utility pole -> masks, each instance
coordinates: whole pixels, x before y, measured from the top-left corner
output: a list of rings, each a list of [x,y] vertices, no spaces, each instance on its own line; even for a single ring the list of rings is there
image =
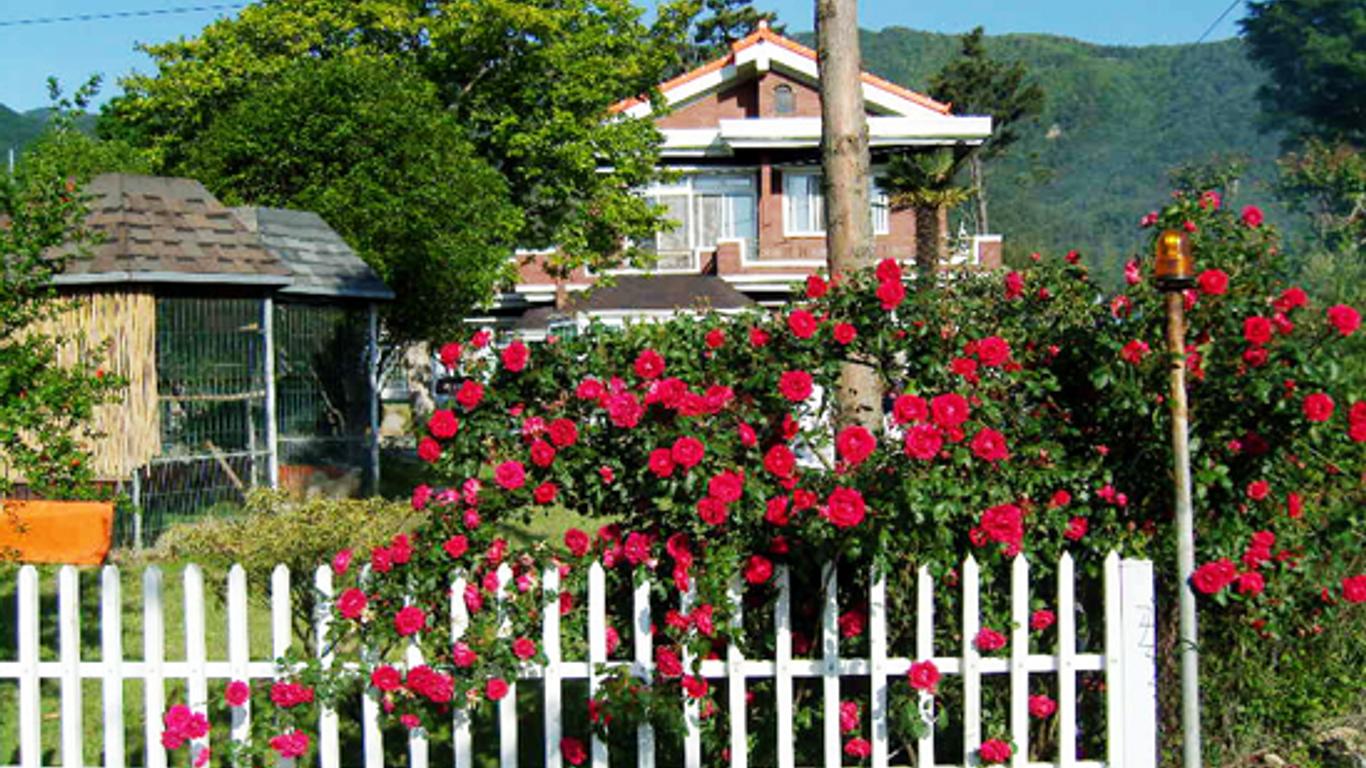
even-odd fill
[[[869,193],[870,163],[868,130],[862,91],[862,75],[856,0],[816,0],[817,57],[822,119],[821,151],[826,224],[827,264],[831,275],[847,275],[872,266],[875,261]],[[870,429],[880,428],[882,421],[882,392],[877,372],[872,366],[857,360],[842,364],[837,400],[839,422],[846,424],[860,424]]]

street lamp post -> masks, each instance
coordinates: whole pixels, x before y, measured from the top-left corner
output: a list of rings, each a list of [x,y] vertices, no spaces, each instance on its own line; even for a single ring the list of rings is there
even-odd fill
[[[1195,548],[1188,431],[1188,410],[1185,380],[1185,312],[1183,290],[1194,284],[1194,269],[1189,237],[1179,230],[1164,230],[1157,238],[1155,258],[1156,285],[1165,294],[1170,380],[1169,401],[1174,468],[1175,512],[1177,527],[1177,556],[1180,585],[1179,643],[1181,650],[1183,761],[1185,768],[1201,768],[1200,712],[1198,668],[1198,635],[1195,596],[1190,587],[1190,580],[1194,570]]]

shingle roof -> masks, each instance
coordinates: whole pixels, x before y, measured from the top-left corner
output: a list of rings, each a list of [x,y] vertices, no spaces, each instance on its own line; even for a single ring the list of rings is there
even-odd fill
[[[105,174],[95,177],[84,189],[91,197],[87,225],[102,241],[88,248],[88,258],[73,259],[56,281],[59,285],[134,282],[285,285],[291,281],[289,269],[262,246],[258,238],[197,181],[191,179],[120,174]]]
[[[262,207],[241,207],[232,210],[247,229],[257,234],[268,251],[282,261],[293,274],[293,283],[280,292],[288,294],[391,300],[395,295],[327,222],[314,212]]]
[[[587,314],[611,312],[693,310],[737,310],[755,306],[755,302],[718,277],[705,275],[618,276],[613,285],[597,287],[584,294],[573,296],[565,309],[543,307],[527,311],[513,326],[520,331],[546,328],[552,320],[581,313]]]

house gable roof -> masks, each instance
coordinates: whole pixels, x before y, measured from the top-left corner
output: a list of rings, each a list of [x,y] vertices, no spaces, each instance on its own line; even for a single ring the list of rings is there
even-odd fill
[[[660,84],[659,90],[671,107],[728,86],[745,75],[742,70],[754,69],[762,72],[775,65],[817,82],[817,55],[814,50],[774,32],[762,21],[754,32],[733,44],[728,54]],[[865,101],[872,107],[879,108],[895,116],[950,115],[951,106],[864,71],[862,78]],[[650,115],[651,105],[645,97],[633,97],[614,104],[610,109],[611,113],[642,117]]]
[[[290,269],[264,247],[200,182],[191,179],[123,174],[103,174],[95,177],[84,189],[90,198],[86,227],[100,238],[83,255],[68,262],[63,273],[54,279],[58,285],[126,283],[230,284],[277,287],[291,283]]]
[[[283,262],[293,275],[293,283],[282,290],[281,294],[364,299],[393,300],[394,294],[338,233],[316,212],[264,207],[238,207],[232,211],[250,232],[255,233],[268,251]]]

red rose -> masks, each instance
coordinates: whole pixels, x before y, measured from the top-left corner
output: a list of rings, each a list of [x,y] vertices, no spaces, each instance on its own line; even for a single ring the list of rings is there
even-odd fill
[[[1006,340],[998,336],[989,336],[978,341],[976,345],[976,354],[982,365],[989,367],[1000,367],[1009,361],[1011,353],[1010,345]]]
[[[1132,340],[1125,345],[1121,351],[1120,355],[1121,359],[1130,364],[1135,365],[1141,364],[1142,360],[1150,351],[1150,347],[1146,342],[1139,340]]]
[[[858,730],[860,726],[860,716],[859,707],[856,701],[845,700],[840,702],[839,711],[839,725],[841,733],[849,733]]]
[[[671,454],[674,461],[685,469],[690,469],[701,461],[705,453],[705,445],[694,437],[686,436],[676,440],[671,449]]]
[[[895,399],[893,405],[893,419],[896,425],[926,421],[929,416],[929,406],[925,400],[912,394],[902,394]]]
[[[1297,286],[1292,286],[1284,291],[1273,303],[1273,307],[1280,312],[1286,313],[1303,306],[1307,304],[1308,300],[1308,295],[1303,289]]]
[[[458,559],[465,555],[468,551],[469,547],[469,540],[465,535],[457,534],[449,538],[443,545],[443,549],[451,558]]]
[[[470,341],[471,345],[477,349],[481,349],[487,346],[491,339],[491,333],[486,330],[479,330],[472,334]]]
[[[597,400],[603,395],[604,391],[602,383],[594,379],[586,378],[579,383],[576,388],[576,398],[583,400]]]
[[[308,734],[297,730],[293,730],[287,733],[283,733],[273,737],[269,741],[270,746],[282,759],[288,759],[301,757],[307,752],[310,741]]]
[[[1350,603],[1359,603],[1366,602],[1366,574],[1352,576],[1343,578],[1341,584],[1343,599]]]
[[[1255,571],[1248,571],[1238,575],[1236,583],[1238,593],[1255,597],[1263,592],[1265,587],[1264,577],[1259,573]]]
[[[930,409],[934,423],[943,428],[950,429],[961,426],[970,416],[970,408],[968,402],[963,396],[956,393],[949,393],[934,397],[930,403]]]
[[[1196,569],[1191,578],[1192,584],[1199,592],[1206,594],[1215,594],[1231,584],[1237,575],[1236,566],[1226,558],[1221,559],[1207,563]]]
[[[972,452],[980,459],[993,462],[1009,459],[1009,453],[1005,437],[1001,433],[989,428],[983,428],[973,438],[970,445]]]
[[[744,477],[741,473],[730,471],[723,471],[710,479],[708,486],[709,495],[721,502],[727,504],[739,500],[743,493]]]
[[[517,461],[507,461],[502,463],[495,469],[494,478],[496,483],[505,490],[515,490],[521,488],[525,483],[526,474],[524,465]]]
[[[1334,412],[1335,404],[1331,397],[1325,393],[1314,393],[1305,397],[1303,403],[1303,412],[1306,419],[1312,422],[1324,422],[1329,420]]]
[[[759,584],[766,583],[771,577],[773,573],[773,565],[771,561],[761,555],[756,554],[750,556],[744,569],[744,579],[751,584]]]
[[[407,636],[417,633],[426,625],[426,614],[422,609],[416,606],[406,606],[397,612],[394,618],[394,626],[400,636]]]
[[[1028,700],[1028,709],[1032,717],[1040,719],[1045,719],[1051,716],[1056,712],[1057,706],[1057,702],[1046,695],[1031,695]]]
[[[1033,631],[1040,632],[1045,631],[1055,623],[1056,616],[1052,611],[1045,609],[1040,609],[1033,612],[1030,619],[1030,626]]]
[[[861,738],[854,738],[846,742],[843,748],[844,755],[860,760],[865,759],[871,755],[872,749],[871,743],[865,739]]]
[[[535,488],[533,492],[533,497],[536,503],[541,504],[550,504],[556,499],[558,492],[558,487],[555,483],[547,481],[542,483]]]
[[[247,682],[239,680],[233,680],[227,685],[224,696],[225,701],[229,706],[236,707],[240,707],[246,704],[250,697],[250,687]]]
[[[457,668],[466,669],[474,665],[478,659],[478,654],[465,643],[457,641],[453,646],[452,653],[452,662]]]
[[[941,676],[940,672],[932,660],[913,662],[908,673],[908,682],[913,689],[930,693],[934,693]]]
[[[795,467],[796,459],[792,451],[785,444],[776,444],[766,452],[763,463],[764,468],[770,473],[780,478],[790,477]]]
[[[281,708],[290,708],[312,702],[314,698],[314,693],[312,689],[306,686],[294,683],[280,681],[273,684],[270,690],[270,700],[277,706]]]
[[[875,295],[880,300],[883,311],[893,311],[904,300],[906,292],[904,284],[898,278],[897,280],[880,282]]]
[[[548,443],[542,440],[537,439],[532,444],[530,448],[530,460],[538,467],[545,468],[552,464],[556,455],[555,449]]]
[[[950,363],[950,371],[955,374],[961,376],[966,380],[972,383],[976,383],[980,380],[977,374],[978,363],[975,359],[958,357],[953,359]]]
[[[700,519],[709,525],[716,526],[724,524],[728,517],[728,509],[725,503],[711,497],[706,497],[698,501],[696,506]]]
[[[875,268],[875,275],[878,281],[882,282],[895,281],[900,281],[903,276],[902,268],[894,259],[886,258],[879,261]]]
[[[536,655],[537,650],[535,642],[526,637],[519,637],[512,643],[512,649],[514,656],[523,661],[527,661]]]
[[[1066,529],[1063,534],[1065,538],[1071,541],[1079,541],[1085,536],[1089,529],[1089,523],[1086,517],[1072,517],[1069,521]]]
[[[1344,337],[1350,336],[1361,326],[1361,317],[1357,310],[1347,305],[1339,304],[1329,308],[1326,313],[1328,322]]]
[[[439,350],[439,358],[442,364],[447,368],[454,368],[462,353],[462,349],[460,344],[453,342],[449,342],[442,345]]]
[[[800,402],[806,400],[813,392],[813,381],[811,376],[808,372],[797,370],[799,371],[786,371],[781,375],[779,383],[779,390],[786,399],[793,402]]]
[[[1241,218],[1244,224],[1250,228],[1255,228],[1260,226],[1263,221],[1263,213],[1256,205],[1247,205],[1242,209]]]
[[[488,680],[485,687],[485,693],[487,698],[492,701],[497,701],[503,699],[509,692],[509,684],[501,678],[495,677]]]
[[[1023,511],[1017,506],[1013,504],[1002,504],[983,510],[979,524],[982,529],[991,540],[1009,546],[1018,546],[1023,538]]]
[[[838,528],[847,528],[855,526],[862,522],[866,513],[866,506],[863,496],[858,490],[842,487],[838,487],[830,493],[825,506],[821,510],[822,517]]]
[[[844,428],[839,432],[836,438],[836,450],[843,459],[853,466],[861,463],[871,455],[877,446],[877,441],[867,429],[861,426],[855,425]]]
[[[974,639],[974,645],[979,651],[986,652],[992,652],[1004,648],[1007,644],[1007,638],[1002,634],[990,628],[983,627],[977,634]]]
[[[910,457],[922,460],[932,460],[937,456],[942,445],[942,436],[937,428],[928,424],[916,424],[907,430],[905,437],[904,448],[905,453]]]
[[[401,686],[402,679],[398,670],[391,666],[387,665],[382,665],[373,670],[371,676],[371,684],[380,691],[392,691],[397,689]]]
[[[800,339],[807,339],[813,336],[818,328],[818,323],[810,312],[798,309],[791,312],[787,318],[788,328],[794,336]]]
[[[857,330],[854,325],[847,323],[839,323],[834,326],[833,337],[836,342],[842,345],[847,345],[853,342],[857,336]]]
[[[981,761],[990,764],[1002,764],[1008,761],[1013,753],[1009,744],[999,739],[989,739],[981,743],[978,750]]]
[[[561,739],[559,747],[561,755],[565,761],[572,765],[578,766],[584,763],[587,759],[587,753],[584,745],[580,740],[570,737],[566,737]]]
[[[578,438],[578,430],[576,425],[572,420],[561,418],[553,421],[549,424],[548,433],[552,443],[556,446],[561,448],[576,445]]]
[[[694,699],[700,699],[705,697],[709,688],[707,680],[705,678],[693,676],[684,676],[681,683],[682,688],[688,697]]]
[[[648,380],[656,379],[664,372],[665,366],[664,359],[655,351],[651,349],[646,349],[637,356],[634,365],[635,372],[640,378]]]
[[[339,597],[337,604],[338,611],[345,618],[354,620],[360,617],[368,604],[368,598],[361,589],[352,587],[346,590]]]
[[[788,510],[789,499],[783,495],[769,499],[766,503],[765,513],[764,517],[765,521],[773,525],[781,527],[788,525],[790,521]]]
[[[1004,277],[1004,298],[1007,300],[1013,300],[1022,296],[1024,287],[1024,277],[1019,271],[1011,271]]]
[[[445,409],[437,409],[429,418],[427,426],[430,434],[437,439],[448,439],[455,436],[458,430],[459,423],[453,412]]]
[[[442,451],[440,444],[435,440],[429,437],[424,437],[418,442],[417,452],[418,458],[427,463],[432,463],[439,459]]]
[[[768,332],[758,327],[751,327],[749,330],[749,339],[752,346],[757,347],[763,347],[769,342],[770,336]]]
[[[1268,482],[1264,480],[1250,482],[1246,489],[1246,494],[1248,498],[1255,501],[1259,501],[1265,499],[1268,495],[1270,491],[1270,486]]]
[[[1201,272],[1197,277],[1197,281],[1200,291],[1206,295],[1221,295],[1227,292],[1229,281],[1227,273],[1219,269],[1208,269]]]
[[[865,611],[855,609],[844,613],[838,617],[837,622],[842,637],[849,639],[855,638],[863,634],[868,619]]]
[[[1273,327],[1269,319],[1259,316],[1252,316],[1245,319],[1244,324],[1244,338],[1249,344],[1258,345],[1264,345],[1272,339]]]
[[[456,394],[456,400],[466,411],[473,410],[481,402],[484,395],[484,386],[476,381],[466,380],[461,385]]]
[[[751,426],[745,423],[740,423],[737,427],[738,436],[742,445],[748,448],[753,447],[757,444],[757,434]]]
[[[672,475],[675,466],[671,451],[665,448],[659,448],[653,450],[649,456],[648,461],[648,467],[658,478],[666,478]]]
[[[667,679],[677,678],[682,674],[683,668],[678,656],[673,650],[665,647],[661,647],[656,650],[656,662],[660,675]]]
[[[583,557],[589,550],[591,542],[587,533],[577,528],[571,528],[564,533],[564,542],[570,553],[576,557]]]
[[[514,341],[503,349],[501,357],[503,365],[507,370],[514,372],[521,372],[525,367],[529,358],[529,350],[525,344],[520,341]]]
[[[810,299],[819,299],[827,293],[829,285],[821,276],[812,274],[806,278],[806,296]]]
[[[1242,356],[1244,362],[1253,367],[1260,367],[1266,364],[1269,359],[1269,353],[1264,347],[1258,346],[1253,346],[1246,349]]]

